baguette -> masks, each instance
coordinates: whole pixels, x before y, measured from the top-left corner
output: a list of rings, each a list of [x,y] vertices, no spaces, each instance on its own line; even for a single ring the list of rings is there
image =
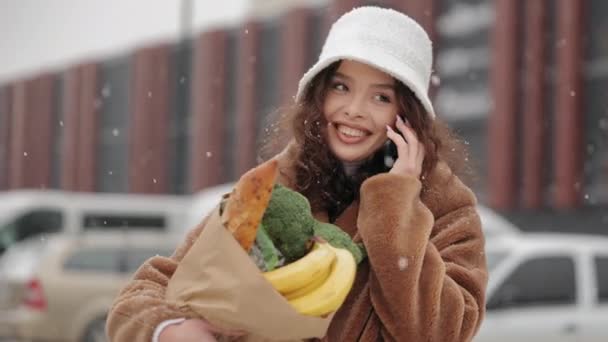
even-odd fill
[[[272,191],[278,175],[278,162],[275,160],[269,160],[250,170],[241,176],[225,203],[221,218],[222,222],[246,252],[249,252],[256,239],[257,230],[262,219],[271,197]]]

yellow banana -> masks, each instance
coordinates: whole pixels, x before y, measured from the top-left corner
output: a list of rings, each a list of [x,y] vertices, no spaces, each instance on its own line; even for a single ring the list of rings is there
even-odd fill
[[[332,270],[324,283],[316,289],[307,294],[288,301],[293,306],[295,310],[302,314],[314,316],[323,316],[335,311],[341,306],[353,285],[357,266],[354,257],[348,250],[344,249],[331,247],[335,251],[336,259],[332,266]]]
[[[307,294],[313,291],[323,284],[329,276],[331,269],[331,264],[324,272],[313,280],[313,281],[308,284],[293,291],[284,294],[284,296],[287,300],[291,300]]]
[[[290,292],[307,285],[323,274],[326,270],[330,268],[336,256],[333,248],[327,243],[315,243],[312,250],[305,256],[289,264],[269,272],[263,273],[264,277],[271,283],[274,288],[282,294]]]

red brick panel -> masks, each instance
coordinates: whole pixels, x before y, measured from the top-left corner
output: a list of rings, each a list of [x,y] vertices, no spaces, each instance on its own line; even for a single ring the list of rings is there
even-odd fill
[[[260,48],[261,24],[254,22],[249,22],[244,26],[238,41],[239,49],[236,80],[236,90],[237,96],[235,100],[237,108],[236,113],[236,139],[234,155],[235,159],[234,163],[237,175],[241,175],[256,164],[256,134],[258,130],[257,119],[258,98],[262,95],[258,90],[258,75],[257,71],[259,67],[258,58],[260,54]]]
[[[516,205],[517,191],[516,172],[517,168],[516,147],[516,138],[518,102],[518,55],[520,51],[518,29],[519,1],[507,0],[495,0],[495,25],[492,38],[493,42],[493,60],[490,78],[492,86],[491,91],[494,104],[489,120],[488,134],[489,138],[488,164],[489,170],[489,201],[492,206],[499,209],[510,209]]]
[[[81,86],[80,67],[74,67],[65,72],[63,90],[63,117],[61,129],[63,130],[63,140],[61,148],[62,159],[61,176],[61,188],[75,192],[78,188],[78,166],[79,162],[78,157],[79,138],[80,122],[80,102],[81,98],[80,93]]]
[[[99,107],[97,103],[99,95],[98,82],[98,66],[95,64],[88,64],[82,66],[80,71],[81,75],[80,99],[79,103],[80,109],[78,152],[78,166],[77,170],[78,176],[78,190],[88,192],[96,191],[97,150],[99,138]]]
[[[225,92],[226,64],[227,32],[223,30],[205,32],[196,40],[193,63],[194,77],[191,92],[191,102],[193,126],[191,149],[191,187],[194,192],[210,186],[222,183],[227,180],[226,166],[223,161],[225,150],[223,140],[226,125],[225,102],[226,90]]]
[[[584,55],[583,55],[585,31],[584,33],[584,1],[558,0],[557,8],[556,82],[554,140],[554,166],[556,191],[554,204],[556,208],[575,208],[581,203],[581,189],[583,185],[583,119],[585,115],[583,105],[583,80],[582,76]]]
[[[5,86],[0,89],[0,112],[2,115],[0,118],[0,190],[4,190],[8,188],[8,175],[10,159],[10,144],[11,136],[10,138],[11,126],[11,101],[12,99],[10,86]]]
[[[129,170],[129,186],[130,192],[141,193],[166,193],[168,189],[169,147],[170,118],[169,113],[170,89],[169,76],[170,60],[169,49],[166,45],[139,50],[135,53],[134,60],[131,103],[132,107],[131,114],[129,143],[130,147]]]
[[[325,17],[325,27],[323,31],[323,36],[325,36],[331,27],[331,26],[340,16],[358,6],[363,5],[365,1],[357,0],[334,0],[330,2],[329,9]]]
[[[525,70],[524,75],[524,99],[522,121],[522,130],[523,134],[521,151],[523,160],[522,175],[523,180],[522,197],[523,207],[529,209],[537,209],[543,205],[543,193],[545,181],[543,177],[543,170],[546,153],[545,148],[545,139],[546,135],[545,128],[545,78],[546,74],[545,67],[546,60],[545,41],[547,30],[547,13],[545,1],[526,1],[524,10],[525,16],[526,38],[525,42],[524,55]]]
[[[281,20],[281,31],[282,29],[280,58],[281,62],[280,75],[280,88],[281,93],[280,100],[281,105],[288,105],[293,103],[299,80],[310,65],[308,65],[309,48],[311,45],[309,43],[311,39],[310,34],[309,19],[312,14],[313,9],[307,8],[295,8],[283,16]]]
[[[12,99],[11,152],[9,167],[9,188],[46,188],[50,185],[51,177],[52,138],[53,125],[52,118],[54,107],[55,76],[51,75],[42,75],[34,79],[15,83]]]

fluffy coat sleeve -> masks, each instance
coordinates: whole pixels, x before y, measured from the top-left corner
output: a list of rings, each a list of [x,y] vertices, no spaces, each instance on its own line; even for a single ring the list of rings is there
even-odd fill
[[[372,306],[372,320],[379,321],[381,337],[387,341],[425,341],[458,342],[471,340],[478,329],[484,314],[487,276],[483,237],[480,220],[475,208],[476,200],[471,191],[454,176],[445,175],[432,181],[438,186],[421,194],[422,183],[414,177],[390,174],[380,174],[365,181],[361,190],[361,204],[357,222],[359,233],[367,249],[371,269],[369,283],[369,290]]]
[[[206,219],[189,233],[186,239],[170,257],[157,256],[147,260],[136,272],[130,282],[121,291],[115,300],[108,314],[106,326],[106,333],[110,341],[150,342],[156,327],[163,321],[178,318],[192,318],[197,317],[194,313],[169,301],[165,297],[165,292],[169,281],[177,267],[203,229],[208,219]]]

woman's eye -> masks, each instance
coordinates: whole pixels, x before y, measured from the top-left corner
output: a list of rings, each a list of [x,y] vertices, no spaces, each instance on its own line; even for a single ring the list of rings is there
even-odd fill
[[[391,103],[391,98],[389,96],[382,94],[378,94],[375,96],[375,100],[387,103]]]
[[[346,91],[349,89],[342,83],[337,82],[333,84],[332,88],[339,91]]]

